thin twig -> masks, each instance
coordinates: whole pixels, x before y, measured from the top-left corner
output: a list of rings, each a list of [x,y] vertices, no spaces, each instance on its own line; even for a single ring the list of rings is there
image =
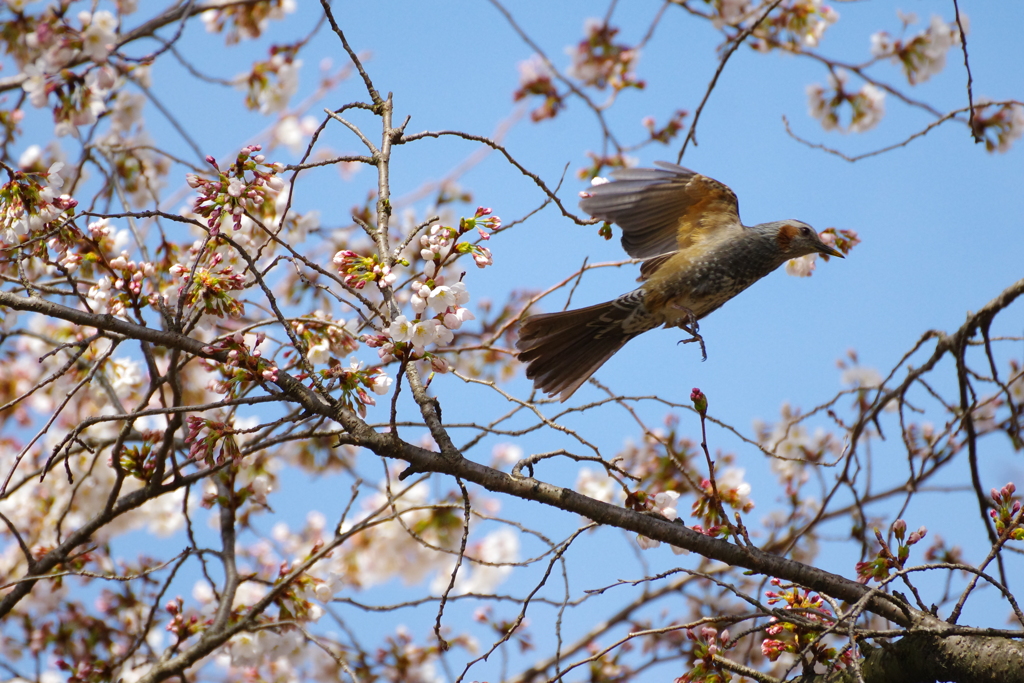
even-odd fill
[[[972,87],[973,81],[969,63],[966,33],[963,24],[957,0],[953,0],[957,25],[959,32],[967,77],[967,89],[969,108],[969,124],[971,132],[976,144],[984,143],[984,138],[980,135],[975,126],[975,114]]]

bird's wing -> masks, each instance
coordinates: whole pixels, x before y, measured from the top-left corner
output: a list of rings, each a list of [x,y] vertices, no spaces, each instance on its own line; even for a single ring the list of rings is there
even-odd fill
[[[637,281],[640,282],[645,281],[666,262],[679,252],[671,252],[644,260],[640,265],[640,272]]]
[[[663,162],[655,162],[659,169],[622,169],[614,173],[612,182],[591,187],[580,203],[581,208],[593,217],[618,224],[622,229],[622,247],[633,258],[650,258],[689,248],[724,227],[740,228],[738,201],[732,190],[722,183],[680,166]]]

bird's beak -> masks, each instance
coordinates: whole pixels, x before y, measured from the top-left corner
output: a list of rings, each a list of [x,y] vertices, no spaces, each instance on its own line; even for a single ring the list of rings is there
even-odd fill
[[[841,258],[846,258],[841,252],[834,248],[828,246],[823,243],[819,249],[819,252],[826,255]]]

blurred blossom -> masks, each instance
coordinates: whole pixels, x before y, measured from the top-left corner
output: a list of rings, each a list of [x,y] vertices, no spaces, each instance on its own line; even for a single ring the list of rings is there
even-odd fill
[[[86,11],[80,12],[78,16],[84,28],[82,35],[82,49],[85,56],[94,61],[101,62],[105,60],[116,39],[116,32],[117,20],[110,11],[102,10],[91,14]]]
[[[716,29],[720,29],[726,25],[737,25],[746,18],[751,8],[750,0],[718,0],[716,4],[717,11],[713,17],[712,22]]]
[[[288,115],[281,118],[273,128],[271,148],[276,145],[286,146],[293,154],[299,154],[304,150],[310,138],[318,126],[317,120],[311,116],[306,116],[301,119],[294,115]]]
[[[752,490],[751,485],[745,481],[745,469],[736,467],[728,467],[716,476],[716,486],[732,507],[748,511],[754,507],[754,503],[749,497]]]
[[[519,533],[511,529],[505,528],[487,534],[481,542],[467,549],[467,554],[475,560],[505,566],[493,566],[486,564],[471,563],[470,572],[460,572],[455,585],[455,591],[460,594],[476,593],[481,594],[493,592],[511,573],[513,567],[508,564],[518,561],[520,546]],[[451,577],[439,573],[435,581],[435,589],[443,590]]]
[[[644,550],[657,548],[661,546],[661,542],[647,537],[642,535],[637,535],[636,539],[639,547]]]
[[[843,384],[854,388],[869,389],[873,389],[881,386],[882,378],[878,371],[873,368],[858,365],[847,369],[842,373],[841,380]]]
[[[616,502],[622,498],[622,493],[613,478],[602,472],[596,472],[588,467],[581,467],[578,474],[575,489],[581,494],[600,501],[608,503]]]
[[[804,256],[787,261],[786,266],[786,274],[798,277],[810,277],[815,269],[817,254],[809,254]]]
[[[140,364],[132,359],[124,358],[110,360],[109,367],[109,373],[111,380],[111,386],[116,394],[123,398],[125,394],[141,388],[143,380]]]
[[[654,510],[671,520],[676,520],[679,516],[676,508],[676,504],[680,495],[678,492],[669,490],[656,494],[654,498]]]
[[[885,93],[879,88],[871,84],[865,84],[858,94],[854,95],[852,99],[854,110],[854,114],[849,127],[849,132],[864,132],[875,127],[885,114]]]
[[[1013,142],[1020,138],[1024,130],[1024,106],[1015,102],[996,105],[986,98],[979,97],[974,108],[974,128],[976,135],[983,138],[987,151],[1005,153],[1012,147]]]
[[[871,129],[877,125],[885,114],[885,92],[870,83],[865,83],[858,92],[847,90],[846,86],[849,76],[847,72],[841,69],[837,69],[828,76],[828,89],[816,83],[808,85],[806,89],[809,115],[819,120],[824,130],[838,130],[843,133],[852,132],[860,133]],[[840,110],[844,105],[850,108],[850,124],[844,128],[840,121]]]
[[[374,377],[372,381],[372,389],[377,395],[386,395],[393,383],[393,378],[383,373]]]
[[[894,39],[885,31],[877,32],[871,36],[871,54],[880,59],[889,57],[892,63],[901,65],[909,83],[915,85],[924,82],[944,69],[948,50],[961,42],[959,28],[955,22],[948,24],[939,16],[933,16],[927,29],[908,40]],[[916,17],[912,15],[904,17],[905,24],[916,23]],[[967,30],[967,16],[961,13],[961,21]]]
[[[522,448],[515,444],[509,443],[500,443],[495,445],[492,451],[492,467],[499,468],[513,466],[523,459],[524,455]]]
[[[307,354],[307,358],[309,362],[315,365],[327,363],[330,357],[330,351],[331,349],[330,342],[326,337],[321,339],[309,347]]]

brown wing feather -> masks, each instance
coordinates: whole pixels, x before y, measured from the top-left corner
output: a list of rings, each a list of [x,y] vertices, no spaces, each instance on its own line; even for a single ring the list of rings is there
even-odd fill
[[[721,229],[734,229],[742,227],[738,213],[738,205],[736,197],[730,188],[715,180],[699,174],[689,180],[685,190],[692,199],[685,212],[678,219],[676,236],[678,250],[686,250]]]
[[[646,281],[656,271],[677,252],[672,252],[664,254],[643,261],[640,265],[640,273],[637,279],[638,282]]]
[[[627,253],[635,258],[647,259],[690,247],[708,234],[724,226],[740,227],[736,195],[724,184],[685,168],[657,161],[658,169],[624,169],[613,173],[614,182],[592,187],[580,204],[582,209],[596,218],[616,223],[623,229],[622,244]]]

